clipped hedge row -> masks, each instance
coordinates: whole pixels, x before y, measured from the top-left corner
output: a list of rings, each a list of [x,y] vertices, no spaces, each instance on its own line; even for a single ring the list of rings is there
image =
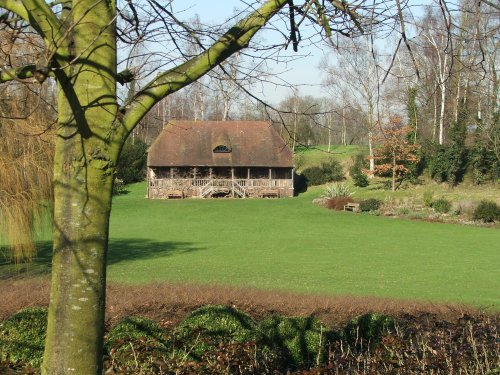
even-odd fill
[[[258,324],[248,315],[232,307],[217,305],[208,305],[193,311],[172,331],[168,332],[155,321],[141,317],[126,317],[116,324],[105,337],[105,366],[121,373],[163,373],[167,371],[182,371],[217,373],[218,369],[225,369],[236,364],[239,370],[245,368],[246,373],[263,373],[270,369],[288,370],[303,369],[319,366],[325,362],[329,346],[341,339],[353,345],[360,340],[376,343],[384,331],[394,328],[395,322],[391,317],[377,314],[367,314],[350,321],[342,331],[336,332],[325,326],[314,317],[290,317],[271,315]],[[19,365],[39,367],[42,359],[47,317],[46,309],[37,308],[21,310],[0,324],[0,360]]]

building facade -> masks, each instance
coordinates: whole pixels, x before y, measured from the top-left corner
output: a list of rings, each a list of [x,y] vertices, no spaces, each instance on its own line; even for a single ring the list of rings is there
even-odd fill
[[[166,124],[162,132],[151,146],[148,155],[148,198],[159,199],[197,197],[203,198],[218,197],[293,197],[293,176],[294,172],[293,153],[269,122],[259,121],[173,121]]]

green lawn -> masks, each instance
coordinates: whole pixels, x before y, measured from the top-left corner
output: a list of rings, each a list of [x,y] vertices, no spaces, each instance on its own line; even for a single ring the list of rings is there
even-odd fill
[[[364,214],[333,212],[310,203],[320,192],[319,188],[311,189],[299,197],[284,199],[152,200],[145,200],[146,184],[140,183],[129,186],[130,193],[115,198],[111,219],[108,277],[113,282],[140,283],[163,281],[227,284],[259,288],[334,295],[345,294],[468,303],[484,307],[500,308],[500,231],[495,229],[400,220]],[[50,241],[39,242],[38,258],[30,268],[31,274],[48,272],[50,263]],[[12,273],[12,265],[2,264],[0,274]]]
[[[364,295],[426,300],[464,302],[486,307],[500,307],[500,231],[494,229],[398,220],[361,214],[334,212],[312,205],[313,191],[296,198],[273,200],[199,200],[149,201],[144,199],[145,183],[130,186],[130,194],[115,198],[111,221],[111,239],[109,279],[116,282],[139,283],[157,281],[171,281],[228,284],[268,289],[281,289],[307,293]]]
[[[111,219],[108,277],[113,282],[142,283],[157,281],[227,284],[266,289],[277,289],[317,294],[375,296],[449,302],[461,302],[500,309],[500,231],[496,229],[401,220],[374,216],[330,211],[311,204],[312,199],[321,194],[322,187],[314,187],[298,197],[278,200],[236,199],[200,200],[196,199],[166,201],[145,199],[146,183],[129,185],[129,194],[115,197]],[[372,196],[383,198],[389,195],[399,198],[420,196],[427,189],[436,189],[436,197],[445,195],[451,198],[496,195],[498,188],[472,190],[466,187],[449,190],[437,185],[424,186],[392,194],[373,185],[355,192],[358,199]],[[50,236],[47,231],[42,231],[37,258],[28,270],[30,274],[48,273],[50,266]],[[0,275],[5,277],[13,272],[14,266],[0,261]],[[306,152],[323,156],[318,150]]]
[[[324,145],[316,145],[318,146],[302,147],[296,148],[295,159],[296,167],[299,172],[307,168],[320,165],[332,158],[337,159],[342,164],[348,163],[355,155],[360,153],[367,154],[368,152],[367,148],[362,146],[354,145],[343,146],[339,145],[331,145],[329,152],[328,150],[328,146]]]

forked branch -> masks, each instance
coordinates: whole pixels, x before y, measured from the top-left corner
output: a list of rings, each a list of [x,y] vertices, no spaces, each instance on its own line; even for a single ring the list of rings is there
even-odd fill
[[[210,47],[199,55],[180,65],[168,71],[161,73],[134,97],[130,103],[122,110],[124,114],[123,123],[125,132],[130,132],[150,109],[163,98],[193,82],[217,66],[233,54],[246,47],[257,31],[286,4],[289,0],[268,0],[258,9],[236,24]]]

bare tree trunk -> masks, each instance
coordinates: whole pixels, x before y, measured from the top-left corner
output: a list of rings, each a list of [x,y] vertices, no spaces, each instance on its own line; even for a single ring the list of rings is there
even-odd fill
[[[392,165],[392,191],[395,191],[396,189],[396,154],[397,153],[393,152]]]
[[[331,146],[331,130],[332,124],[331,117],[331,113],[328,113],[327,117],[328,135],[328,147],[327,151],[330,152]]]
[[[372,178],[374,177],[375,169],[374,149],[373,148],[373,105],[370,101],[368,104],[368,129],[369,127],[368,135],[369,157],[369,177]]]
[[[437,123],[437,106],[438,108],[437,101],[437,83],[434,92],[434,102],[433,100],[434,106],[433,120],[432,129],[432,140],[434,143],[436,139]]]
[[[297,114],[294,109],[294,126],[292,146],[292,152],[295,152],[296,141],[297,135]]]
[[[223,107],[222,120],[223,121],[227,121],[228,117],[229,109],[229,103],[230,101],[229,97],[228,97],[224,95]]]
[[[72,9],[73,19],[86,21],[76,23],[71,31],[71,41],[66,48],[59,47],[58,53],[67,68],[56,71],[58,85],[58,126],[54,165],[54,218],[52,276],[47,329],[42,374],[52,375],[75,374],[100,374],[102,370],[106,276],[106,260],[112,187],[116,161],[122,144],[108,137],[110,131],[116,124],[118,106],[116,102],[116,85],[111,85],[116,76],[116,59],[115,10],[102,1],[91,6],[87,2],[76,2]],[[64,58],[73,54],[79,57],[72,65],[67,65]],[[99,30],[99,34],[89,33],[88,29]]]
[[[440,81],[439,85],[441,96],[440,110],[439,117],[439,136],[438,141],[441,146],[444,142],[444,119],[445,109],[446,91],[446,87],[445,82]]]
[[[369,174],[369,178],[373,178],[374,177],[375,165],[374,153],[373,144],[373,134],[371,130],[368,132],[368,136],[369,156],[369,168],[370,172]]]
[[[342,111],[342,143],[345,147],[347,145],[346,140],[346,129],[345,112],[345,106],[343,106]]]

